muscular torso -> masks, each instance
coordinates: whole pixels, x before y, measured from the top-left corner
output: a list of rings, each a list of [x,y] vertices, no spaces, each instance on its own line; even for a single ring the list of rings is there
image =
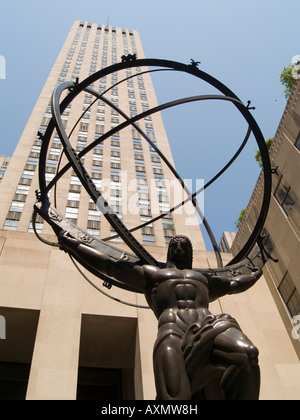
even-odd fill
[[[200,273],[192,270],[181,270],[174,268],[159,269],[152,267],[145,267],[145,274],[150,281],[151,287],[146,290],[145,294],[149,305],[159,320],[159,327],[167,324],[169,328],[176,324],[183,332],[193,323],[199,321],[209,313],[208,310],[209,297],[208,292],[208,281],[206,277]]]

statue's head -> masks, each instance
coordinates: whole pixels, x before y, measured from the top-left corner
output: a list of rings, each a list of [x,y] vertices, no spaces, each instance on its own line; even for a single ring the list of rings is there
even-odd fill
[[[168,251],[167,262],[168,263],[174,264],[177,268],[182,269],[192,269],[193,255],[193,249],[192,244],[188,237],[182,235],[178,235],[170,240]]]

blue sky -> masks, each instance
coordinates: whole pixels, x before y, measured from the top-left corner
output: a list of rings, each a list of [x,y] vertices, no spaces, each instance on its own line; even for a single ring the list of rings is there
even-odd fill
[[[80,1],[60,0],[16,0],[2,2],[0,20],[0,54],[6,59],[6,79],[0,81],[0,154],[11,156],[13,152],[51,68],[75,19],[103,24],[120,27],[138,30],[142,41],[146,58],[163,58],[189,63],[191,58],[201,62],[200,68],[223,82],[244,102],[251,100],[256,109],[253,113],[266,139],[274,136],[286,103],[279,79],[282,69],[290,64],[293,56],[300,54],[299,20],[300,6],[299,0],[254,0],[250,2],[242,0],[184,0],[153,0],[149,2],[138,0],[115,0],[111,1],[93,0]],[[244,138],[247,126],[229,104],[195,104],[181,107],[163,114],[177,169],[183,178],[194,179],[204,178],[206,182],[226,164]],[[240,212],[248,203],[259,173],[254,157],[257,148],[253,139],[242,156],[221,180],[205,192],[205,213],[218,241],[224,230],[233,231]],[[180,75],[172,78],[163,76],[153,76],[159,102],[204,93],[215,93],[212,89]]]

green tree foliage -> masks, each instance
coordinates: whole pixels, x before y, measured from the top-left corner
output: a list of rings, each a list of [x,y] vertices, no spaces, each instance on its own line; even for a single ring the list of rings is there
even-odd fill
[[[264,167],[263,166],[261,154],[259,150],[256,153],[255,158],[258,163],[260,168]],[[272,144],[273,140],[272,138],[271,138],[267,140],[266,143],[268,150],[269,150]]]
[[[294,64],[292,64],[287,67],[285,67],[281,74],[280,79],[281,82],[285,88],[286,89],[284,91],[285,95],[287,101],[291,95],[295,83],[295,79],[292,76],[292,71],[294,67]]]
[[[239,228],[243,218],[246,212],[246,208],[242,210],[238,219],[235,223],[236,229],[238,230]]]

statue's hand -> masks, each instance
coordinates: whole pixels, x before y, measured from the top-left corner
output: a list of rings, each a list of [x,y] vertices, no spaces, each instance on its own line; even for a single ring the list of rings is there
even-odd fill
[[[252,269],[252,273],[256,278],[257,280],[261,277],[263,273],[261,268],[255,267],[253,268]]]

